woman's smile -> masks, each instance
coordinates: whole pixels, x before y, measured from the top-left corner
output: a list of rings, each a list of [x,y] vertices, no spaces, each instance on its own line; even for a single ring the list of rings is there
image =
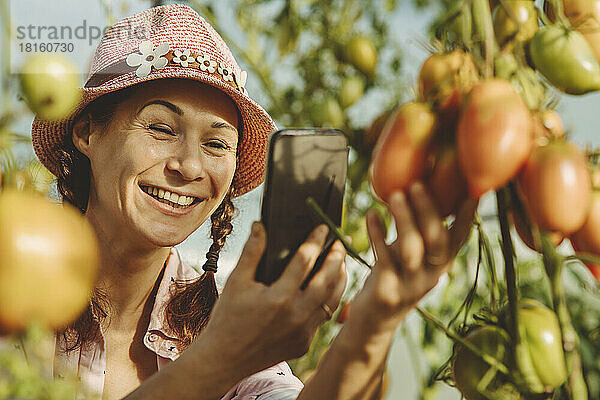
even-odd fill
[[[138,185],[148,202],[162,212],[169,215],[178,216],[185,215],[189,213],[199,204],[204,200],[194,196],[192,196],[183,194],[156,186],[142,185]]]

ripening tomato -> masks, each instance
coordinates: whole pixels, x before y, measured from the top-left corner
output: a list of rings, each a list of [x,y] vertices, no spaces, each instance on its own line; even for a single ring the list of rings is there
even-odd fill
[[[563,348],[561,332],[558,319],[554,312],[536,300],[523,298],[520,302],[519,317],[521,332],[530,357],[530,361],[535,377],[546,391],[551,392],[565,381],[567,377]]]
[[[457,388],[467,400],[486,400],[490,398],[482,393],[494,394],[499,398],[507,400],[514,400],[521,399],[515,389],[511,393],[508,382],[508,377],[497,371],[493,372],[494,368],[467,348],[456,344],[452,361],[452,376]],[[472,344],[481,351],[497,359],[505,365],[509,365],[510,355],[509,338],[507,333],[501,328],[495,326],[487,325],[471,331],[464,339]],[[483,377],[489,374],[494,374],[488,377],[489,381],[484,383]]]
[[[538,29],[537,12],[533,0],[509,0],[503,2],[494,8],[493,15],[493,26],[498,43],[502,46],[510,42],[517,42],[524,43],[530,40],[534,36]]]
[[[349,40],[344,49],[344,57],[346,61],[368,77],[372,77],[374,75],[377,63],[377,51],[370,39],[364,36],[358,35]]]
[[[533,237],[529,229],[526,225],[522,218],[520,218],[516,213],[510,212],[509,217],[513,224],[515,229],[523,243],[533,250],[536,250],[534,242]],[[546,232],[549,236],[551,243],[555,246],[561,244],[564,239],[564,235],[560,232]]]
[[[432,170],[427,179],[426,184],[437,207],[441,217],[445,217],[456,212],[459,206],[468,196],[467,183],[460,169],[457,152],[455,146],[447,146],[441,150],[437,157]]]
[[[565,15],[573,25],[577,31],[581,33],[587,41],[597,60],[600,61],[600,0],[563,0],[563,11]],[[554,20],[554,12],[551,1],[546,0],[544,3],[544,10],[551,20]]]
[[[374,146],[381,134],[388,118],[389,118],[392,113],[391,111],[385,111],[376,118],[371,124],[369,128],[365,131],[365,135],[363,141],[364,145],[368,148]]]
[[[582,227],[570,237],[572,244],[577,251],[588,252],[600,256],[600,190],[593,190],[591,198],[591,204],[590,211]],[[593,273],[594,269],[589,268]]]
[[[531,151],[532,144],[531,125],[531,115],[518,92],[506,81],[498,79],[491,79],[475,85],[469,94],[457,127],[457,147],[460,164],[472,196],[478,198],[489,190],[495,190],[508,182],[515,176],[526,161]]]
[[[37,195],[32,193],[6,189],[0,195],[0,279],[0,330],[7,332],[19,332],[35,321],[50,329],[59,329],[76,319],[88,303],[94,286],[99,264],[98,246],[95,232],[87,220],[74,207],[56,205]]]
[[[343,109],[349,107],[357,101],[363,96],[365,84],[363,79],[359,77],[355,76],[351,76],[344,79],[341,86],[340,91],[340,102]]]
[[[82,95],[79,85],[79,77],[76,67],[67,59],[63,56],[52,54],[34,54],[26,61],[19,74],[21,90],[30,109],[41,118],[48,120],[59,120],[67,116],[76,106]]]
[[[519,177],[518,181],[525,205],[532,220],[542,229],[548,231],[556,231],[569,235],[582,227],[589,212],[591,189],[590,177],[585,156],[575,145],[563,140],[555,140],[544,146],[539,146],[534,149]]]
[[[600,66],[584,37],[578,32],[556,24],[557,25],[546,25],[539,30],[529,44],[529,53],[532,61],[538,71],[547,78],[552,85],[568,94],[580,95],[600,89]]]
[[[401,106],[388,120],[375,147],[370,168],[371,183],[376,194],[380,199],[386,202],[393,191],[406,189],[409,185],[423,177],[425,171],[429,147],[435,132],[436,122],[436,116],[425,103],[411,102]]]
[[[435,54],[426,59],[420,70],[418,81],[420,94],[423,100],[435,102],[440,110],[446,110],[457,113],[460,106],[463,95],[469,92],[472,87],[477,80],[477,69],[470,53],[459,50],[455,50],[451,52]]]

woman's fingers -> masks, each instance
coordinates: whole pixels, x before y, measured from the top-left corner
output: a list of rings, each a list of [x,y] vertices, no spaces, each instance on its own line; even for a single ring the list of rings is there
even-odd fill
[[[422,183],[418,182],[410,186],[410,202],[414,211],[415,220],[422,237],[425,252],[423,262],[425,266],[432,267],[445,267],[450,260],[449,247],[449,235],[438,212],[436,207]]]
[[[409,273],[413,273],[421,267],[424,254],[424,241],[413,217],[413,212],[404,193],[400,191],[396,191],[390,196],[389,209],[394,218],[397,234],[397,238],[389,248],[392,256],[400,267]]]
[[[311,279],[303,293],[301,303],[301,307],[308,309],[314,309],[326,303],[332,312],[336,309],[338,305],[346,285],[347,277],[345,266],[346,251],[342,243],[337,239],[330,249],[319,271]]]
[[[301,244],[278,280],[272,285],[283,293],[287,293],[298,290],[305,279],[312,269],[318,257],[321,252],[328,234],[328,227],[325,225],[320,225],[314,229],[305,241]]]
[[[235,281],[238,277],[243,282],[254,281],[257,267],[264,252],[266,244],[266,233],[264,227],[260,222],[257,221],[252,224],[250,236],[246,242],[236,267],[232,272],[228,280],[229,282],[232,277]]]

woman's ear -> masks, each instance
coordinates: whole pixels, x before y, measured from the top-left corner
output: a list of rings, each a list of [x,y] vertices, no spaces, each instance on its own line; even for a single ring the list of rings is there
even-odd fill
[[[91,132],[93,126],[90,114],[86,114],[78,116],[73,124],[72,135],[72,140],[75,147],[83,154],[89,157],[90,138]]]

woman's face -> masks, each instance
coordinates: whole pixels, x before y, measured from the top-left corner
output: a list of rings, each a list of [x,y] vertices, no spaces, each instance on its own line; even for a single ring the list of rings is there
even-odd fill
[[[131,238],[137,241],[142,238],[156,246],[171,246],[181,242],[204,222],[217,208],[230,188],[236,167],[236,151],[238,143],[238,111],[231,99],[218,89],[190,80],[163,79],[142,84],[117,109],[105,132],[99,127],[92,127],[88,142],[83,151],[90,159],[92,173],[88,213],[109,234]]]

